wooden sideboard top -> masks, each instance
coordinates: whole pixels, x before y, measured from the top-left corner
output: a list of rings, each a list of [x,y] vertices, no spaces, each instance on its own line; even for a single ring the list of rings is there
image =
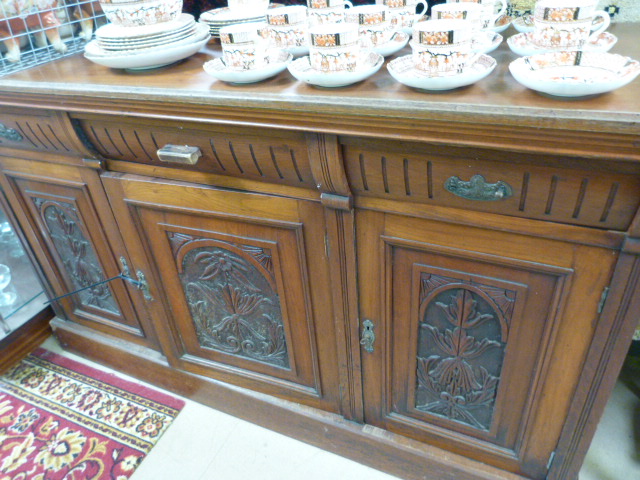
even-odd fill
[[[91,63],[80,54],[17,73],[0,79],[0,105],[30,106],[75,112],[138,116],[234,125],[240,124],[330,133],[513,149],[523,151],[558,152],[573,155],[611,158],[626,161],[640,161],[640,77],[625,87],[607,94],[583,99],[560,99],[541,95],[518,84],[508,71],[508,64],[517,57],[509,49],[505,41],[492,55],[499,62],[496,70],[488,77],[472,86],[452,91],[432,93],[412,89],[394,81],[384,66],[376,75],[356,85],[334,89],[315,88],[297,81],[286,71],[269,80],[254,85],[229,85],[209,77],[201,68],[204,63],[219,54],[219,46],[211,45],[189,59],[161,69],[133,72],[111,69]],[[620,39],[611,51],[640,59],[637,24],[615,24],[610,29]],[[511,26],[504,38],[515,32]]]

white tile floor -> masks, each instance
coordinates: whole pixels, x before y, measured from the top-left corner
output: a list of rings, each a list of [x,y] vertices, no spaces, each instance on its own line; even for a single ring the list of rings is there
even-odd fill
[[[391,476],[330,453],[185,399],[185,407],[133,475],[132,480],[333,480],[398,480]],[[640,400],[623,384],[619,382],[609,403],[580,475],[580,480],[640,480]],[[43,347],[58,353],[63,352],[52,337],[44,343]],[[104,370],[110,370],[64,351],[67,356]],[[138,381],[122,374],[121,376],[132,381]]]

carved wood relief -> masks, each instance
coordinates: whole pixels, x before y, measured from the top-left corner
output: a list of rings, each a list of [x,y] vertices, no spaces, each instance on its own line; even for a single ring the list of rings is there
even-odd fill
[[[279,296],[275,282],[271,253],[268,249],[257,246],[227,242],[174,232],[167,232],[199,343],[202,347],[235,355],[286,369],[290,367]]]
[[[514,291],[455,279],[423,272],[420,279],[420,296],[417,368],[417,385],[415,397],[415,409],[436,415],[486,431],[490,429],[495,405],[495,401],[516,295]]]
[[[74,204],[35,197],[31,197],[49,233],[52,242],[62,262],[74,290],[87,287],[107,279],[98,261],[95,251],[93,247],[82,231],[80,218]],[[93,286],[76,294],[81,304],[104,310],[119,315],[121,314],[108,283]]]

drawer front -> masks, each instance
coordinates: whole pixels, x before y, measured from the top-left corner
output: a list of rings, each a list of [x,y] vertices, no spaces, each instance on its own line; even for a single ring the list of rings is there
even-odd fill
[[[87,139],[104,158],[164,167],[177,167],[181,169],[225,175],[300,187],[316,188],[312,177],[304,134],[282,131],[269,131],[267,135],[264,129],[212,127],[208,125],[147,121],[143,124],[139,121],[118,121],[98,117],[78,119]]]
[[[4,107],[0,113],[0,147],[14,148],[47,152],[57,154],[70,155],[79,150],[77,139],[69,121],[63,114],[55,112],[25,109],[15,110]]]
[[[627,175],[576,168],[563,168],[514,162],[484,160],[477,157],[449,156],[435,152],[431,155],[425,146],[422,152],[416,148],[403,152],[401,146],[396,150],[393,145],[388,149],[356,145],[343,145],[345,165],[351,188],[356,195],[436,205],[565,223],[626,231],[640,203],[640,175]]]

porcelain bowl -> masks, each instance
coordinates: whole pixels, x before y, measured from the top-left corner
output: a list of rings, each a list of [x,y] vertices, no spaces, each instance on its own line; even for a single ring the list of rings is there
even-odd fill
[[[184,0],[100,0],[100,4],[107,18],[111,23],[125,27],[129,27],[151,25],[176,19],[181,13]]]

